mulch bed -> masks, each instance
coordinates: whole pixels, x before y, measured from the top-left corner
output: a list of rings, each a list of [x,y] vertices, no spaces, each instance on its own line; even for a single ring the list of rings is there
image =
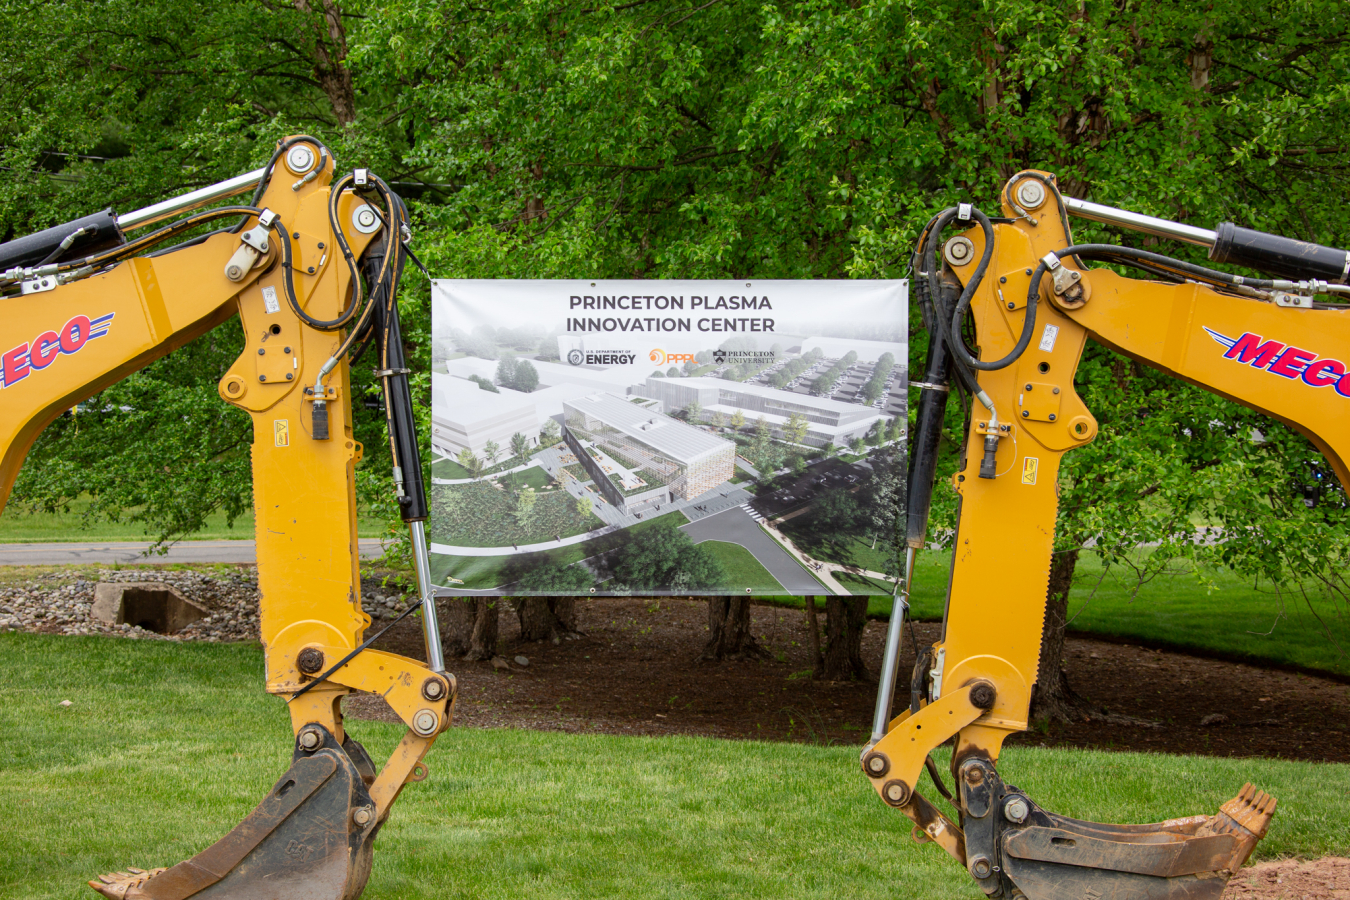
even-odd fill
[[[754,632],[772,658],[718,662],[698,660],[706,634],[706,602],[681,599],[608,598],[579,601],[580,638],[559,643],[519,643],[515,616],[506,608],[502,615],[502,653],[510,668],[498,669],[486,662],[453,661],[450,667],[459,680],[458,724],[649,735],[680,734],[862,745],[869,735],[876,686],[862,682],[831,683],[813,680],[805,618],[803,611],[769,606],[753,607]],[[1255,756],[1350,763],[1350,686],[1334,680],[1129,645],[1069,636],[1065,664],[1071,683],[1107,710],[1157,722],[1152,726],[1121,726],[1089,721],[1038,728],[1010,739],[1010,744],[1150,751],[1232,757]],[[416,657],[423,655],[420,628],[411,621],[399,624],[378,646]],[[886,623],[869,622],[863,640],[864,660],[876,671]],[[349,711],[359,717],[392,718],[376,698],[353,698]],[[938,637],[938,624],[917,623],[918,640],[929,643]],[[914,653],[906,640],[901,682],[907,684]],[[528,667],[512,662],[517,655],[529,659]]]

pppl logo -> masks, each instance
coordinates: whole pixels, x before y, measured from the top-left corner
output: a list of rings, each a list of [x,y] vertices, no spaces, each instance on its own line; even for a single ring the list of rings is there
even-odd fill
[[[684,353],[673,353],[658,349],[653,349],[649,355],[649,359],[654,363],[661,365],[668,363],[695,362],[694,354]]]
[[[81,315],[74,316],[58,331],[46,331],[34,338],[32,342],[21,344],[0,356],[0,387],[10,387],[27,377],[31,372],[44,370],[61,355],[69,355],[79,352],[88,341],[106,335],[115,314],[109,313],[94,319]]]
[[[1313,387],[1334,386],[1335,391],[1342,396],[1350,397],[1350,381],[1345,364],[1339,360],[1319,357],[1317,353],[1292,346],[1248,332],[1234,339],[1202,326],[1215,341],[1226,347],[1225,358],[1259,368],[1288,379],[1300,379],[1306,384]]]

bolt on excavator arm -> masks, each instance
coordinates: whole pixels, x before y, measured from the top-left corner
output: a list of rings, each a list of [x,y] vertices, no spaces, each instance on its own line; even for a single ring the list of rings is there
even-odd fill
[[[874,732],[860,762],[881,799],[914,821],[916,839],[936,843],[962,864],[988,897],[1033,900],[1104,898],[1214,900],[1266,833],[1277,802],[1248,783],[1215,814],[1144,825],[1111,825],[1078,821],[1043,810],[1023,792],[1001,780],[996,767],[1005,737],[1025,729],[1038,667],[1057,508],[1057,476],[1062,455],[1093,440],[1098,424],[1073,386],[1077,364],[1088,339],[1280,420],[1303,433],[1321,450],[1343,485],[1350,485],[1349,365],[1333,356],[1350,341],[1344,298],[1350,254],[1227,226],[1213,233],[1062,197],[1052,174],[1026,170],[1007,183],[997,221],[966,205],[934,217],[916,250],[917,289],[933,339],[918,416],[906,525],[909,560],[923,546],[936,443],[924,434],[939,425],[946,381],[959,378],[976,399],[966,445],[983,457],[963,463],[952,484],[961,500],[941,640],[921,654],[909,708],[891,718],[894,673],[904,601],[892,619]],[[1270,278],[1244,278],[1121,246],[1072,244],[1067,217],[1084,208],[1096,219],[1214,247],[1210,258],[1237,261],[1275,274]],[[915,790],[933,750],[952,738],[953,814],[945,814]],[[1128,279],[1088,260],[1141,267],[1157,280]],[[960,330],[969,315],[975,321],[978,355],[966,350]],[[965,230],[943,244],[940,232],[951,224]]]
[[[0,245],[0,259],[15,264],[0,276],[0,290],[9,294],[0,376],[0,509],[36,436],[62,412],[238,314],[246,347],[218,384],[220,399],[249,413],[253,423],[252,461],[262,640],[266,654],[266,690],[286,700],[295,736],[292,765],[250,815],[220,841],[178,865],[104,875],[90,885],[106,897],[136,900],[203,898],[352,900],[361,894],[370,870],[373,840],[403,786],[426,777],[425,753],[451,722],[456,680],[443,671],[426,568],[419,564],[429,663],[369,649],[360,594],[354,469],[363,452],[353,433],[347,356],[355,340],[372,340],[380,356],[398,457],[416,459],[395,301],[404,254],[406,210],[386,184],[362,170],[336,178],[334,159],[318,140],[300,135],[281,142],[265,170],[111,222],[111,214],[81,220],[18,248]],[[404,738],[381,770],[344,726],[341,702],[353,690],[379,692],[408,726]],[[419,473],[404,470],[399,499],[417,548],[427,510]],[[150,256],[148,249],[214,220],[226,228]],[[253,201],[197,212],[195,207],[250,190],[257,185]],[[180,214],[185,217],[136,239],[122,232]],[[148,847],[144,864],[162,864]]]

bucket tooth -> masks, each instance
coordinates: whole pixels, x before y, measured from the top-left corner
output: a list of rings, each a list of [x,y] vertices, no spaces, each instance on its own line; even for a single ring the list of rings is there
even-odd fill
[[[1233,855],[1225,869],[1230,872],[1235,872],[1244,864],[1259,841],[1266,835],[1278,801],[1273,797],[1247,783],[1235,798],[1225,803],[1217,814],[1198,830],[1198,834],[1230,834],[1236,839]]]
[[[1267,831],[1276,806],[1275,799],[1248,784],[1213,816],[1196,816],[1153,824],[1123,825],[1081,821],[1043,810],[1015,787],[1003,783],[988,757],[973,757],[961,763],[958,775],[968,870],[989,897],[1034,900],[1219,900],[1230,877],[1238,870]]]
[[[166,870],[162,867],[148,871],[130,867],[128,871],[101,875],[98,880],[87,883],[97,892],[110,900],[125,900],[130,890],[134,888],[139,888],[144,882]]]

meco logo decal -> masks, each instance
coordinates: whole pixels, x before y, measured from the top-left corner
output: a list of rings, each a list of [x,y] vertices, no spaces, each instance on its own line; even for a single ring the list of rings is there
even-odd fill
[[[664,351],[660,349],[653,349],[649,355],[649,359],[653,362],[659,364],[689,362],[695,362],[694,355],[686,353],[672,353]]]
[[[1288,345],[1274,340],[1265,340],[1260,336],[1248,332],[1235,339],[1223,335],[1205,327],[1205,331],[1217,342],[1226,347],[1225,358],[1259,368],[1288,379],[1300,379],[1311,387],[1333,387],[1340,396],[1350,397],[1350,378],[1347,378],[1347,365],[1339,360],[1319,357],[1318,353]]]
[[[31,372],[45,369],[63,354],[69,355],[80,351],[89,340],[106,335],[115,314],[109,313],[93,320],[83,315],[74,316],[58,331],[47,331],[35,337],[31,343],[21,344],[0,356],[0,386],[9,387],[26,378]]]

